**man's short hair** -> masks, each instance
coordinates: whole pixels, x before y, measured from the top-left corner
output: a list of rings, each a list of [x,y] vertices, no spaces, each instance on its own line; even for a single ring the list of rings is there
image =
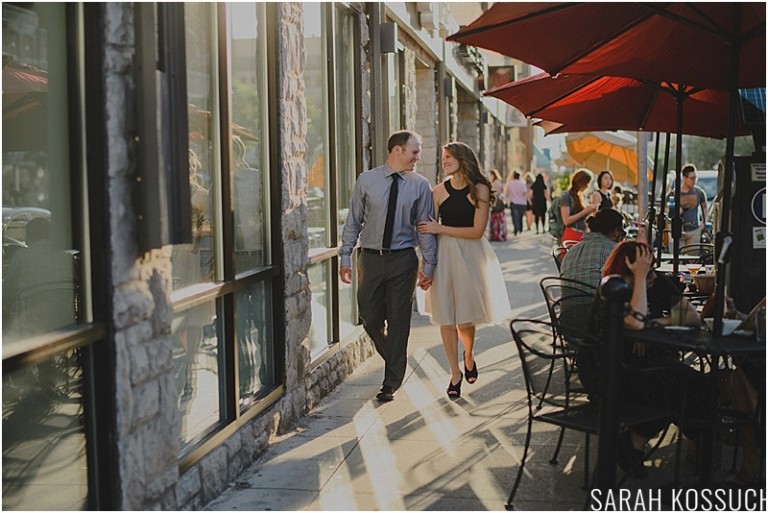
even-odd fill
[[[682,176],[687,176],[691,173],[696,172],[696,168],[694,164],[688,163],[689,164],[685,164],[682,168]]]
[[[401,130],[391,134],[388,141],[388,153],[391,153],[395,147],[400,146],[405,146],[412,137],[418,139],[416,140],[421,141],[421,136],[415,132],[406,130]]]

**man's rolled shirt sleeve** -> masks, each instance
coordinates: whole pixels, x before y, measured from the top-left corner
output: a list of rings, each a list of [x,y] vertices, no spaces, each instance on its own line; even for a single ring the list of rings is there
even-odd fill
[[[423,233],[417,232],[419,245],[423,264],[423,273],[431,279],[437,262],[437,237],[433,234]],[[417,212],[416,223],[428,220],[435,217],[434,205],[430,183],[425,180],[421,186]]]
[[[353,189],[353,193],[350,199],[350,205],[347,217],[342,232],[342,243],[339,251],[341,267],[351,267],[351,255],[354,248],[357,244],[364,221],[364,198],[361,189],[359,178],[355,184]]]

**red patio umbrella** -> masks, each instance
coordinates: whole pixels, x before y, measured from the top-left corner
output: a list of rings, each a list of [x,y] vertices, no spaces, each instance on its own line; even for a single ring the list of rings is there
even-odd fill
[[[676,96],[678,115],[676,169],[682,168],[683,105],[687,86],[725,90],[729,92],[729,116],[721,225],[727,230],[730,222],[730,201],[738,88],[765,87],[765,4],[740,2],[720,3],[693,2],[689,3],[591,3],[497,3],[471,24],[447,39],[503,53],[536,65],[551,73],[625,76],[658,84],[665,82],[683,85]],[[675,216],[673,220],[674,254],[679,253],[682,224],[680,217],[680,173],[676,177]],[[724,280],[717,280],[714,332],[721,334],[724,302]],[[725,276],[725,259],[718,259],[718,275]],[[729,238],[728,234],[721,232],[715,240],[720,241]]]
[[[550,132],[616,130],[651,131],[673,133],[677,132],[677,104],[675,100],[677,85],[664,83],[657,86],[630,78],[610,76],[572,75],[559,75],[554,77],[544,72],[487,91],[485,95],[498,98],[513,106],[529,117],[555,122],[558,126],[548,125]],[[685,101],[683,132],[687,134],[721,139],[726,137],[729,108],[728,93],[719,90],[705,89],[692,92]],[[737,135],[749,135],[749,130],[740,124],[736,128]]]
[[[665,81],[727,91],[730,87],[728,68],[733,42],[739,42],[737,84],[740,88],[765,86],[765,3],[705,3],[645,3],[631,2],[541,3],[498,2],[472,23],[451,36],[447,40],[483,48],[516,58],[537,66],[555,75],[559,73],[626,76],[660,83]]]

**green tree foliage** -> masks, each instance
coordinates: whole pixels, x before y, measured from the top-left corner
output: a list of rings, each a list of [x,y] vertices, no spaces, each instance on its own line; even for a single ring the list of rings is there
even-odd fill
[[[700,169],[716,169],[719,161],[725,156],[726,140],[722,140],[683,135],[682,163],[692,162]],[[735,156],[742,156],[751,155],[755,149],[751,136],[743,136],[735,138]],[[670,143],[669,161],[669,169],[674,170],[676,163],[676,136],[672,135]],[[660,138],[659,163],[660,169],[663,163],[666,139],[666,135],[662,133]],[[654,142],[650,142],[648,153],[653,159],[655,150]]]
[[[571,173],[566,172],[559,175],[555,183],[556,187],[555,194],[559,194],[567,190],[570,186]]]

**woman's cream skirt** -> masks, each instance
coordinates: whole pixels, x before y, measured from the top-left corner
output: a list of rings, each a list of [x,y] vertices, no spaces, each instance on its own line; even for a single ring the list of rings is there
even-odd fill
[[[493,249],[485,237],[478,239],[462,239],[440,234],[438,238],[438,260],[431,285],[426,294],[424,311],[435,325],[496,324],[511,316],[511,310],[504,280],[499,262]]]

